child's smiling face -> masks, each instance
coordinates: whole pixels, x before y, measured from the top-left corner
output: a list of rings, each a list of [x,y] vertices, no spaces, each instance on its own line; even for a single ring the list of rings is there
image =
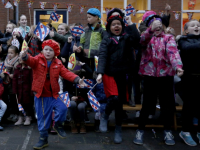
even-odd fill
[[[194,20],[195,21],[192,21],[188,23],[188,27],[186,31],[184,31],[188,34],[190,34],[199,35],[200,33],[200,23],[198,21]]]
[[[120,21],[118,20],[113,20],[111,24],[110,29],[111,33],[115,35],[120,35],[122,31],[122,25]]]
[[[45,46],[42,52],[43,52],[44,55],[47,61],[51,61],[55,55],[54,50],[49,46]]]

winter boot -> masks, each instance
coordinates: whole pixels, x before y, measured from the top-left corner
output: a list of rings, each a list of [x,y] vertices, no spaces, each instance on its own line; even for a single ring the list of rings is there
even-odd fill
[[[81,122],[80,125],[80,133],[82,134],[86,133],[86,131],[85,122]]]
[[[114,143],[116,144],[120,144],[122,141],[121,130],[121,126],[117,126],[117,124],[115,128],[115,132]]]
[[[53,128],[54,128],[54,130],[58,133],[59,137],[64,138],[66,138],[66,133],[63,128],[63,126],[61,122],[56,122]]]
[[[44,137],[40,136],[38,143],[37,143],[32,147],[35,149],[43,149],[43,148],[48,146],[48,137]]]
[[[26,116],[26,121],[25,119],[24,125],[27,126],[31,124],[31,117],[30,116]]]
[[[18,121],[13,125],[19,126],[17,125],[22,125],[23,123],[23,117],[21,116],[19,116]]]
[[[74,121],[72,119],[70,122],[71,129],[71,133],[75,134],[78,133],[78,130]]]
[[[102,132],[107,132],[107,125],[109,116],[106,114],[104,113],[106,112],[104,112],[101,117],[100,122],[99,130]]]

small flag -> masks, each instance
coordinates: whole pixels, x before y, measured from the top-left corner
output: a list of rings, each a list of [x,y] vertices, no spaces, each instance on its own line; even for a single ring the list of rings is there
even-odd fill
[[[61,16],[54,12],[52,12],[50,16],[50,19],[56,22],[58,21]]]
[[[188,20],[192,20],[193,14],[195,12],[187,12],[188,18]]]
[[[84,34],[84,30],[82,25],[78,26],[76,26],[71,29],[71,33],[75,36],[81,35],[83,32]]]
[[[47,2],[40,2],[40,6],[43,11],[45,7]]]
[[[108,13],[112,8],[105,7],[106,14],[108,15]]]
[[[70,103],[69,95],[68,92],[65,92],[61,94],[60,93],[59,97],[64,103],[67,107],[67,108],[71,106]]]
[[[24,40],[23,42],[21,51],[25,51],[28,47],[28,45],[26,41]]]
[[[0,62],[0,75],[3,71],[4,69],[5,71],[5,67],[4,62]]]
[[[159,11],[159,14],[162,18],[164,15],[164,11]]]
[[[48,28],[44,25],[42,23],[38,22],[36,29],[35,28],[34,33],[42,42],[44,40],[49,33],[50,32],[49,28]]]
[[[128,16],[132,14],[135,15],[136,13],[136,11],[134,7],[130,4],[126,7],[125,12],[126,10],[126,16]]]
[[[28,6],[29,10],[33,4],[33,1],[27,1]]]
[[[80,14],[82,14],[83,13],[85,8],[87,7],[83,5],[81,5],[79,6],[80,10]]]
[[[95,71],[97,71],[98,65],[98,57],[96,56],[94,57],[95,61]]]
[[[13,39],[11,43],[12,45],[17,47],[19,50],[19,45],[20,45],[19,41],[17,39]]]
[[[100,104],[95,96],[91,90],[87,93],[90,104],[94,111],[97,112],[100,108]]]
[[[14,0],[13,2],[14,6],[16,6],[17,7],[20,1],[21,0]]]
[[[91,79],[84,79],[84,83],[87,85],[84,87],[83,87],[78,84],[77,83],[77,88],[85,88],[90,89],[95,85],[93,80]]]
[[[92,8],[100,9],[99,8],[98,6],[92,6]]]
[[[5,8],[9,8],[13,9],[13,8],[12,4],[8,1],[5,5]]]
[[[54,3],[53,6],[54,11],[55,13],[59,5],[58,3]]]
[[[71,13],[73,6],[74,5],[67,5],[67,10],[70,14]]]
[[[20,112],[21,110],[25,117],[26,115],[26,114],[21,104],[18,104],[18,108]]]
[[[124,20],[125,26],[128,26],[128,23],[124,17]]]
[[[75,53],[72,53],[69,58],[68,67],[68,69],[73,70],[75,68],[76,64],[76,60]]]
[[[179,12],[181,11],[173,11],[175,19],[176,20],[178,20],[181,13]]]

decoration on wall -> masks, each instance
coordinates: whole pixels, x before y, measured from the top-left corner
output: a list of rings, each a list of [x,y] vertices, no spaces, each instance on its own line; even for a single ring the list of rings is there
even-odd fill
[[[80,10],[80,14],[82,14],[83,13],[85,8],[87,7],[83,5],[81,5],[79,6]]]
[[[162,18],[164,15],[164,11],[159,11],[159,14]]]
[[[33,1],[27,1],[28,8],[30,9],[33,4]]]
[[[196,0],[189,0],[188,5],[188,9],[190,10],[194,10],[196,4]]]
[[[14,0],[13,2],[14,6],[16,6],[17,7],[20,1],[21,0]]]
[[[67,6],[67,10],[70,14],[71,12],[73,7],[74,6],[70,4],[68,5]]]
[[[195,12],[187,12],[188,18],[188,20],[192,20],[193,14]]]
[[[9,1],[5,4],[5,8],[8,8],[13,9],[13,6],[12,5]]]
[[[54,2],[53,7],[55,13],[59,5],[59,3],[55,3]]]
[[[47,2],[40,2],[40,6],[43,11]]]
[[[178,20],[181,13],[180,11],[173,11],[174,15],[176,20]]]

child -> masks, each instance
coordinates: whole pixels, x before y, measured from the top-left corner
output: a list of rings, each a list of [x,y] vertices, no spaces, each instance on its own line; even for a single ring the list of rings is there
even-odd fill
[[[25,38],[26,34],[29,33],[30,29],[29,25],[28,27],[27,24],[27,20],[26,16],[22,14],[20,17],[19,24],[20,25],[19,28],[21,29],[22,33],[22,37]]]
[[[14,72],[12,84],[13,86],[13,93],[16,94],[17,98],[17,103],[22,105],[23,108],[26,114],[25,123],[23,118],[24,115],[21,110],[19,115],[18,120],[15,124],[15,125],[19,125],[23,124],[26,125],[30,125],[31,123],[31,117],[33,114],[33,94],[31,90],[32,78],[32,69],[28,66],[20,59],[19,62],[20,64],[16,66],[16,68]]]
[[[148,117],[153,109],[155,108],[157,100],[157,96],[159,96],[162,117],[164,121],[163,120],[164,128],[164,136],[165,144],[170,145],[174,145],[175,143],[173,136],[170,129],[173,121],[175,107],[174,91],[173,87],[174,85],[173,81],[174,77],[177,71],[177,75],[182,75],[183,73],[182,67],[182,63],[178,52],[174,37],[170,35],[164,33],[161,20],[161,17],[157,15],[156,16],[154,11],[152,16],[148,16],[150,12],[146,12],[143,16],[148,17],[146,24],[149,28],[141,35],[141,40],[140,42],[145,49],[142,50],[142,58],[141,58],[139,74],[144,76],[144,87],[143,102],[139,120],[139,124],[138,129],[136,132],[136,136],[133,142],[140,145],[143,144],[143,136],[145,127]]]
[[[2,95],[4,91],[3,82],[2,78],[0,76],[0,131],[4,130],[3,129],[3,127],[1,125],[1,121],[4,114],[7,108],[7,106],[2,99]]]
[[[187,22],[184,27],[184,31],[186,34],[185,36],[181,36],[180,40],[178,42],[178,46],[179,44],[181,58],[183,62],[183,63],[184,74],[181,79],[182,85],[183,94],[182,92],[183,102],[183,108],[182,113],[183,121],[182,130],[179,135],[184,141],[187,145],[192,146],[196,146],[197,144],[193,139],[190,133],[193,130],[192,121],[194,117],[198,118],[197,137],[200,143],[200,113],[199,108],[200,104],[199,97],[199,88],[200,78],[199,80],[200,75],[200,71],[199,66],[200,66],[199,57],[198,57],[200,53],[199,51],[200,47],[200,25],[199,21],[195,20],[190,20],[192,21]]]
[[[31,28],[28,34],[26,34],[25,39],[27,43],[29,42],[28,46],[29,48],[28,53],[32,56],[34,57],[35,56],[39,54],[40,54],[40,53],[42,50],[42,42],[34,33],[34,29],[35,31],[36,26],[31,26]],[[49,34],[45,39],[45,40],[49,39]],[[29,41],[30,39],[30,43]]]
[[[38,125],[38,129],[40,133],[40,137],[39,141],[33,148],[37,149],[41,149],[48,146],[48,130],[50,126],[52,117],[52,111],[55,110],[55,119],[54,117],[55,122],[54,129],[58,134],[62,138],[66,138],[66,134],[63,128],[63,123],[66,119],[66,115],[67,107],[59,97],[58,93],[60,90],[58,82],[59,75],[64,78],[72,82],[78,83],[84,86],[83,79],[81,79],[76,75],[66,69],[62,64],[60,60],[56,58],[60,53],[60,47],[58,43],[53,40],[45,40],[42,45],[42,53],[34,57],[27,55],[27,50],[22,52],[21,51],[21,56],[27,65],[29,65],[33,70],[33,74],[32,91],[34,92],[35,96],[34,102],[38,120],[37,119]]]
[[[87,16],[88,26],[89,27],[85,28],[85,32],[81,35],[80,44],[80,46],[76,49],[77,55],[80,59],[80,61],[85,63],[86,64],[81,67],[87,71],[88,73],[88,77],[85,78],[91,79],[93,78],[93,74],[95,66],[94,65],[94,56],[98,56],[99,52],[99,47],[102,40],[105,34],[105,30],[101,24],[100,22],[101,16],[101,14],[99,10],[95,8],[90,8],[87,12]]]
[[[123,100],[126,99],[126,74],[130,73],[133,68],[134,61],[132,47],[138,45],[140,37],[138,31],[132,32],[130,35],[124,32],[125,25],[123,21],[124,14],[120,11],[120,15],[112,15],[106,20],[108,20],[107,24],[106,29],[108,35],[104,37],[100,46],[99,59],[97,73],[98,73],[97,82],[101,83],[103,77],[104,88],[107,99],[108,98],[106,107],[104,112],[101,117],[100,124],[99,128],[101,132],[107,132],[107,124],[108,118],[113,109],[115,111],[115,119],[116,123],[115,132],[114,143],[122,143],[121,131],[122,117],[122,113],[123,109],[122,108]],[[130,28],[130,31],[134,31],[135,27],[135,23],[128,27]]]
[[[17,47],[12,45],[8,49],[8,54],[4,62],[6,69],[6,73],[2,74],[1,75],[3,79],[5,84],[4,85],[4,100],[7,104],[9,109],[10,108],[11,108],[10,117],[8,118],[7,119],[11,121],[16,122],[17,120],[18,108],[16,100],[16,97],[14,93],[13,95],[12,86],[12,82],[14,71],[14,70],[19,63],[18,61],[19,59],[19,55],[18,57],[19,52]],[[9,94],[9,98],[8,100],[8,96]]]
[[[13,30],[16,26],[14,24],[10,23],[8,24],[7,24],[6,28],[6,32],[0,40],[0,46],[2,43],[2,51],[0,52],[3,57],[5,58],[8,52],[7,42],[12,38],[12,34]]]

